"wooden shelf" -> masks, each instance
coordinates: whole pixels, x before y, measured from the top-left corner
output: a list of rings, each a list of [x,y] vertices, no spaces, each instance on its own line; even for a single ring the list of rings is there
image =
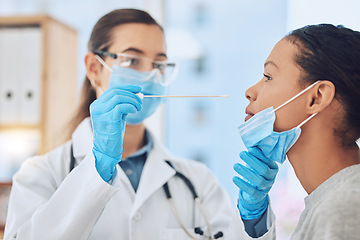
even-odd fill
[[[41,39],[41,91],[40,122],[36,125],[29,125],[25,123],[20,126],[17,124],[8,124],[4,125],[0,123],[0,130],[13,129],[17,128],[24,129],[38,129],[41,133],[41,144],[39,154],[45,153],[64,142],[65,137],[64,135],[65,125],[70,119],[70,117],[73,112],[76,101],[77,73],[77,32],[68,26],[46,15],[36,15],[34,16],[22,16],[0,17],[0,30],[8,28],[16,28],[23,29],[34,27],[40,28],[42,36]],[[17,64],[17,68],[20,72],[22,64]],[[4,62],[10,66],[17,63]]]
[[[3,219],[6,214],[7,209],[8,199],[11,187],[11,182],[0,182],[0,211],[1,215],[0,220],[0,239],[2,239],[4,234],[5,220],[6,219]]]
[[[70,27],[46,15],[37,15],[35,16],[22,16],[0,17],[0,52],[4,51],[5,58],[0,55],[0,92],[0,129],[0,135],[3,144],[8,144],[7,137],[14,137],[16,131],[36,131],[36,141],[28,140],[39,144],[34,151],[38,154],[42,154],[51,150],[65,141],[64,132],[76,105],[77,71],[78,36],[76,31]],[[35,79],[38,87],[27,95],[28,99],[37,99],[32,102],[35,110],[31,112],[32,108],[26,108],[26,94],[20,95],[22,99],[11,103],[20,103],[21,107],[14,109],[8,104],[25,85],[32,86],[30,81]],[[32,121],[28,122],[22,117],[26,111],[35,116]],[[10,40],[9,36],[21,39],[18,46]],[[3,236],[4,223],[0,223],[0,240]],[[7,187],[12,183],[0,183],[0,189]],[[8,117],[12,112],[16,112],[14,121]],[[32,70],[32,61],[36,62],[37,70]],[[13,89],[4,95],[5,87]],[[35,38],[29,38],[28,33],[34,34]],[[33,75],[26,75],[32,71],[38,71]],[[1,110],[8,106],[8,111]],[[7,196],[2,196],[3,201]],[[26,41],[30,39],[34,42]],[[0,201],[1,205],[5,203]]]

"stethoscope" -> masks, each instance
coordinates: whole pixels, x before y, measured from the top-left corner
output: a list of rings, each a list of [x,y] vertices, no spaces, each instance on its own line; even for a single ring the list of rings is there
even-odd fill
[[[193,185],[190,180],[181,173],[176,170],[172,164],[169,161],[165,161],[175,170],[175,176],[176,176],[182,179],[189,189],[193,196],[194,200],[202,215],[205,220],[209,233],[209,235],[205,235],[203,231],[200,227],[196,227],[194,230],[195,233],[201,235],[206,239],[218,239],[222,237],[223,237],[223,233],[220,231],[214,235],[212,235],[212,231],[207,217],[201,203],[196,191]],[[192,239],[195,240],[199,240],[191,234],[185,227],[180,218],[176,209],[169,190],[168,183],[166,182],[163,186],[164,191],[169,202],[173,213],[177,220],[177,221],[186,234]]]
[[[194,200],[202,215],[205,220],[208,229],[209,235],[204,234],[204,231],[199,227],[194,228],[194,232],[199,235],[203,237],[202,239],[207,239],[209,240],[214,239],[218,239],[222,237],[223,237],[223,233],[220,231],[212,236],[212,231],[207,217],[201,203],[196,191],[193,185],[190,180],[181,173],[176,170],[172,164],[168,161],[165,162],[169,164],[170,168],[171,166],[175,171],[175,176],[176,176],[182,179],[189,189],[193,196]],[[185,227],[180,218],[177,211],[173,201],[172,196],[170,193],[168,183],[166,182],[163,186],[164,191],[168,200],[170,204],[171,209],[178,223],[183,230],[190,238],[191,239],[196,240],[200,240],[192,235]],[[73,147],[71,143],[70,155],[71,159],[70,163],[69,172],[71,172],[75,166],[75,158],[73,152]]]

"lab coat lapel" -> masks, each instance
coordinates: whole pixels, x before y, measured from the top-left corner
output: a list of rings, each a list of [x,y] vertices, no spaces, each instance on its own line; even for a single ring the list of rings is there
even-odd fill
[[[80,159],[82,160],[88,153],[93,147],[93,132],[90,119],[89,117],[83,120],[76,129],[72,135],[73,153],[76,160]]]
[[[114,180],[113,185],[115,187],[125,188],[125,189],[131,197],[132,201],[135,201],[135,197],[136,195],[131,183],[128,177],[118,163],[117,166],[117,175]]]
[[[145,201],[154,193],[159,189],[171,178],[175,175],[175,170],[166,163],[165,160],[171,160],[171,156],[163,147],[158,140],[157,141],[152,134],[154,145],[153,149],[150,152],[148,157],[145,163],[143,171],[140,180],[139,186],[136,195],[133,209],[131,214],[131,218]],[[165,192],[164,195],[165,198]]]

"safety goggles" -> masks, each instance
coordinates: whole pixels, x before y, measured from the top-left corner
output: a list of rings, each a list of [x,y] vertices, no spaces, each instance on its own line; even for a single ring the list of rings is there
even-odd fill
[[[177,73],[177,65],[175,62],[163,61],[155,61],[149,58],[144,57],[125,53],[111,53],[104,51],[100,50],[96,50],[92,53],[96,54],[97,58],[100,62],[105,67],[110,71],[112,71],[110,67],[102,60],[101,56],[108,56],[114,59],[112,63],[112,67],[119,67],[130,68],[134,70],[141,71],[142,69],[146,69],[148,64],[150,63],[153,69],[158,69],[162,77],[161,81],[163,85],[169,85],[174,79]]]

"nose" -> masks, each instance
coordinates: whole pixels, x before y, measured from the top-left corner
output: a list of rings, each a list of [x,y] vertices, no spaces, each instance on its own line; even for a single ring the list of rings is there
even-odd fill
[[[150,61],[144,61],[144,64],[142,66],[140,71],[144,72],[148,72],[152,71],[154,67],[153,68],[153,63]]]
[[[251,103],[251,101],[255,101],[257,97],[256,90],[255,92],[255,87],[256,85],[251,86],[253,87],[248,88],[245,92],[245,96]]]
[[[139,61],[138,65],[136,67],[137,69],[136,70],[143,72],[149,72],[153,70],[154,69],[154,65],[152,60],[144,57],[145,58],[140,58]]]

